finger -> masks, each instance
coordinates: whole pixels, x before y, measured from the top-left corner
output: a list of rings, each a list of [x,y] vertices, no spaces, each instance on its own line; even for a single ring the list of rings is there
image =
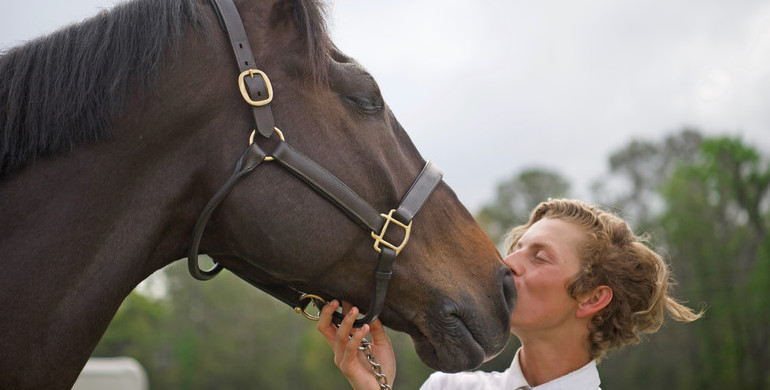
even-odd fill
[[[324,337],[330,346],[334,347],[334,342],[336,337],[337,329],[332,323],[332,319],[333,313],[339,306],[339,302],[336,300],[332,300],[331,302],[324,306],[321,310],[318,323],[317,328]]]
[[[385,344],[390,345],[391,341],[385,332],[384,327],[379,319],[375,319],[370,325],[370,331],[372,338],[372,344]]]
[[[332,313],[339,307],[340,303],[336,299],[323,306],[320,312],[319,319],[319,325],[327,325],[331,324],[332,317]]]
[[[340,367],[344,370],[351,369],[358,366],[360,363],[361,356],[359,353],[359,347],[363,339],[369,331],[369,325],[364,324],[361,328],[355,330],[351,335],[345,347],[344,354]]]
[[[334,347],[335,354],[342,354],[345,352],[345,348],[349,340],[349,336],[352,332],[354,322],[358,314],[358,310],[356,307],[352,307],[348,313],[345,316],[343,320],[340,324],[336,332],[336,339]]]
[[[396,373],[396,363],[393,348],[391,341],[385,332],[384,327],[379,319],[377,319],[371,323],[369,331],[372,337],[372,349],[377,361],[381,366],[382,371],[387,377],[392,384],[395,379]]]
[[[355,330],[351,335],[348,343],[345,347],[349,350],[346,352],[354,352],[350,354],[354,356],[357,352],[360,345],[365,336],[369,333],[370,327],[367,323],[360,328]]]

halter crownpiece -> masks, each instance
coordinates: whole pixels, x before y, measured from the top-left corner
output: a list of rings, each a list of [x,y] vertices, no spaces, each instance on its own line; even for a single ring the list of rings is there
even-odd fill
[[[211,215],[242,177],[254,171],[262,162],[275,160],[340,209],[361,227],[368,230],[374,240],[373,249],[380,253],[374,272],[374,285],[369,307],[364,317],[356,320],[353,326],[360,327],[376,319],[383,308],[389,280],[392,275],[392,264],[409,240],[413,218],[425,203],[442,179],[442,173],[434,162],[427,162],[397,207],[386,214],[380,213],[337,177],[287,143],[282,133],[275,127],[270,105],[274,94],[269,78],[263,71],[257,69],[240,16],[232,0],[210,0],[223,27],[228,33],[239,68],[238,86],[245,101],[251,106],[257,132],[268,139],[274,132],[279,135],[280,141],[270,156],[254,142],[252,133],[248,146],[237,162],[233,173],[203,209],[195,225],[188,258],[188,269],[192,276],[200,280],[212,279],[223,268],[218,262],[209,270],[199,268],[198,251],[203,232]],[[317,320],[317,316],[307,313],[306,308],[312,302],[319,308],[327,301],[318,295],[305,294],[289,286],[256,281],[236,273],[241,278],[287,304],[306,317]],[[397,226],[404,230],[404,236],[400,243],[392,243],[384,239],[387,229]],[[333,321],[338,325],[344,317],[335,311]]]

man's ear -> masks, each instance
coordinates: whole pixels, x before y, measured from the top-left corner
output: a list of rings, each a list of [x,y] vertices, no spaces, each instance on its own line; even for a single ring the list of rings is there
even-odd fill
[[[602,285],[598,287],[591,293],[585,297],[585,299],[580,301],[576,315],[580,318],[588,317],[597,313],[603,309],[609,304],[613,297],[613,293],[610,287]]]

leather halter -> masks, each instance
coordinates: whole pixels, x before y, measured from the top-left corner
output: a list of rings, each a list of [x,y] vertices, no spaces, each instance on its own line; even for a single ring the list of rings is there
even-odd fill
[[[376,319],[383,308],[389,280],[392,274],[392,263],[408,241],[412,219],[441,181],[442,173],[436,165],[429,160],[402,199],[398,207],[387,214],[378,213],[374,208],[340,180],[317,163],[294,148],[284,140],[282,133],[275,127],[270,105],[273,95],[272,87],[266,74],[257,69],[241,18],[232,0],[210,0],[216,12],[223,30],[227,30],[240,69],[239,86],[244,99],[251,106],[257,133],[268,139],[275,131],[282,139],[269,157],[253,140],[254,132],[249,145],[238,160],[232,175],[215,194],[202,211],[195,225],[188,258],[188,268],[192,276],[200,280],[209,280],[222,270],[221,264],[217,263],[209,270],[200,269],[198,261],[198,251],[203,232],[211,215],[242,177],[252,172],[264,161],[276,161],[340,209],[357,224],[371,233],[374,243],[373,248],[380,253],[374,273],[374,285],[368,310],[364,317],[356,320],[354,326],[359,327]],[[311,301],[319,308],[326,302],[322,297],[303,293],[289,286],[256,281],[236,273],[241,278],[294,308],[298,312],[313,320],[318,318],[305,312]],[[385,240],[386,230],[395,224],[405,230],[401,244],[394,244]],[[334,322],[339,324],[344,317],[335,311]]]

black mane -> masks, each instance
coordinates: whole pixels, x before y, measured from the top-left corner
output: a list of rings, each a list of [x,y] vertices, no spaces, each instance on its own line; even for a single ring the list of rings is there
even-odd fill
[[[153,0],[140,0],[118,6],[110,11],[104,11],[92,18],[10,50],[0,58],[0,180],[41,157],[69,151],[76,144],[94,141],[110,134],[110,117],[122,108],[129,81],[143,82],[146,86],[151,85],[161,65],[164,51],[175,38],[179,37],[188,23],[200,24],[200,17],[194,0],[157,1]]]
[[[0,180],[7,178],[41,157],[69,152],[75,145],[95,141],[109,136],[111,131],[110,120],[122,110],[129,87],[147,90],[152,87],[162,63],[165,51],[182,37],[185,28],[191,24],[200,30],[204,30],[200,7],[209,5],[207,0],[199,4],[194,0],[135,0],[99,14],[92,18],[15,48],[0,56]],[[325,71],[324,61],[330,44],[326,30],[322,5],[314,0],[298,0],[294,6],[296,20],[305,37],[312,70],[317,77]]]

